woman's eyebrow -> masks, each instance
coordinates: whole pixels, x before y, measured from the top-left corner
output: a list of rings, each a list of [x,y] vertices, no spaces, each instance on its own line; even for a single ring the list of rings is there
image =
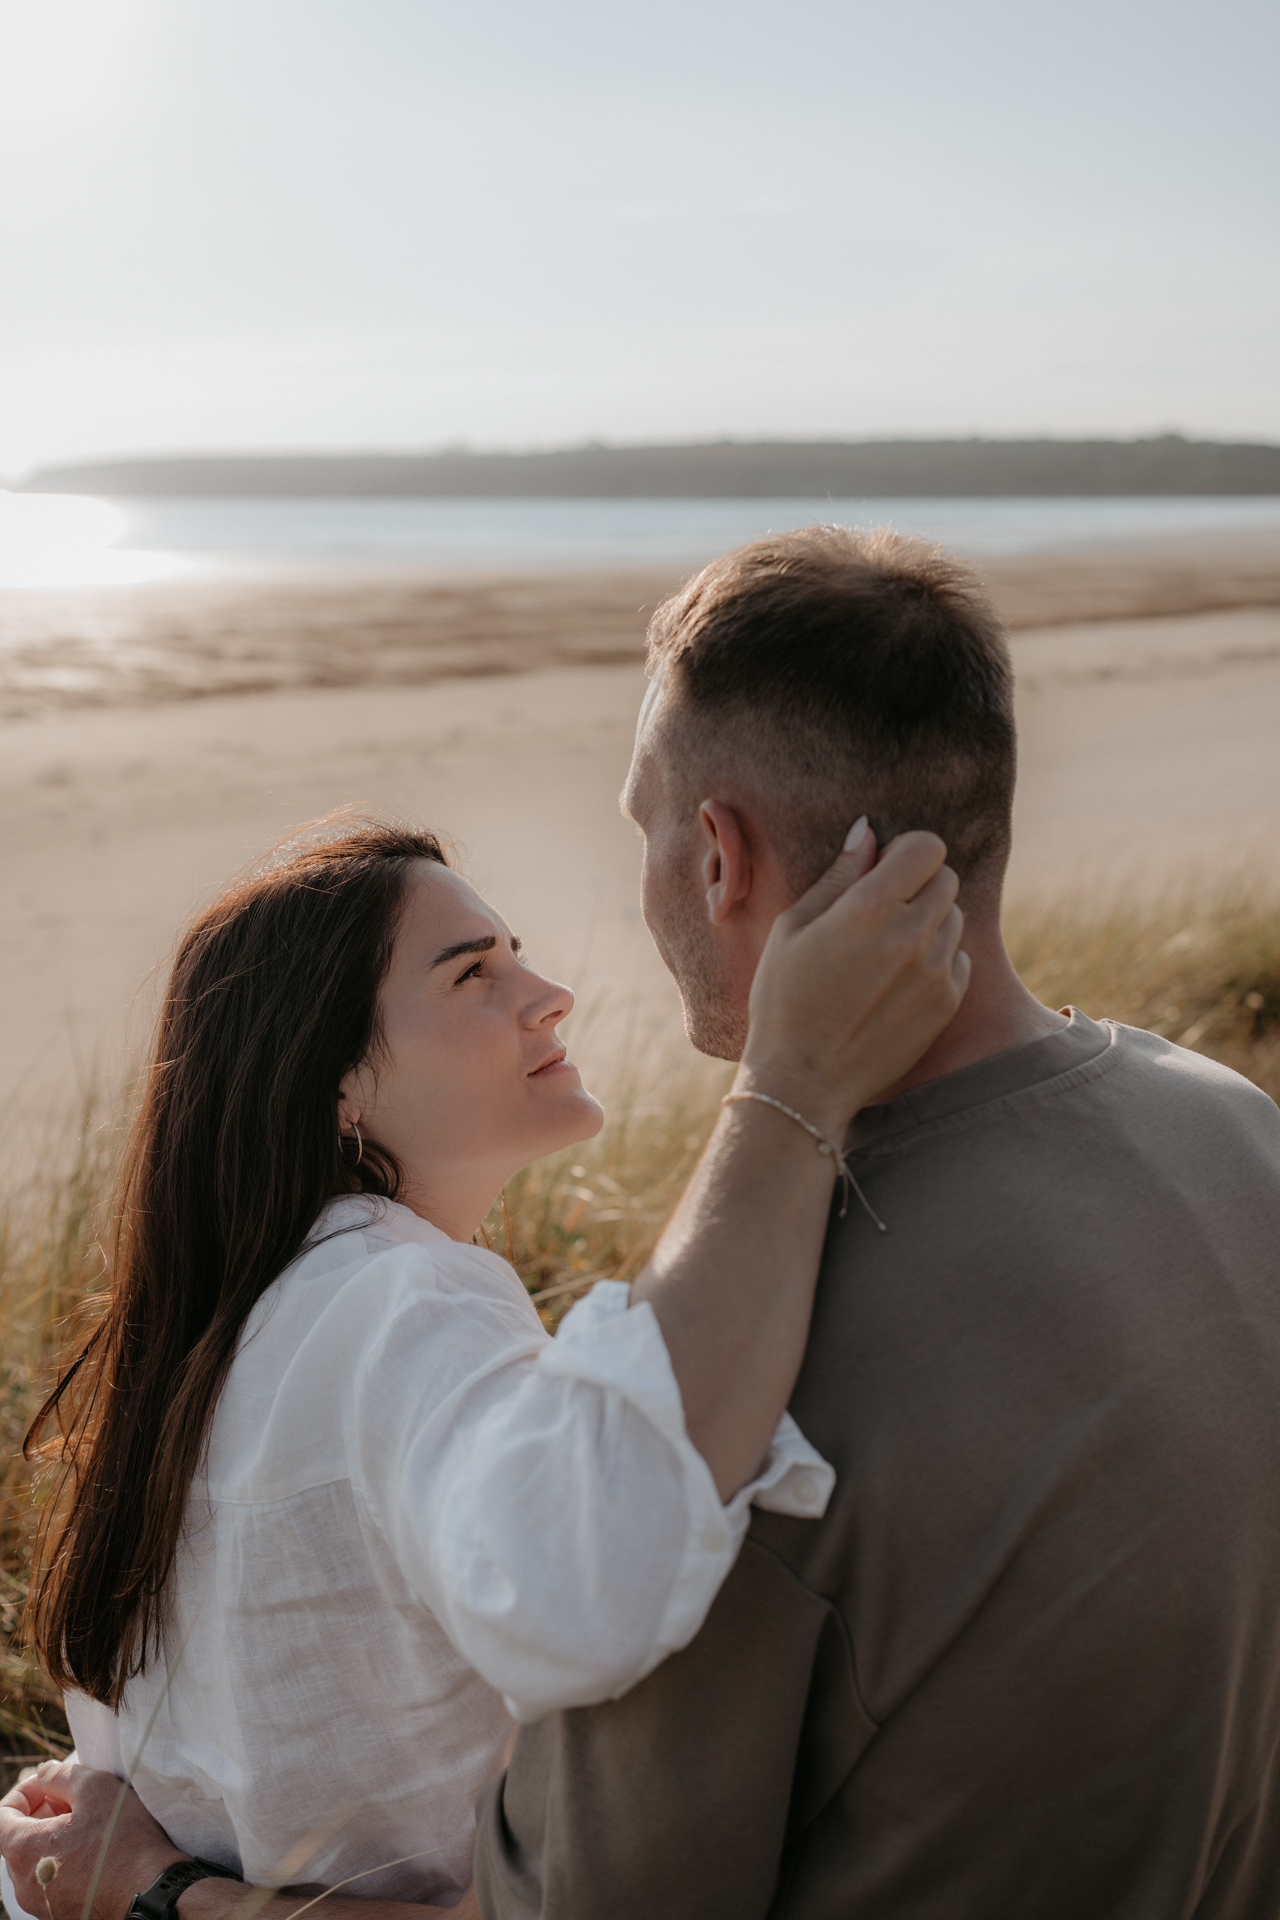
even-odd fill
[[[445,947],[438,952],[430,964],[430,970],[435,968],[465,954],[491,951],[497,944],[496,936],[489,935],[461,942]]]
[[[455,958],[466,954],[490,951],[498,944],[495,936],[489,935],[454,944],[440,950],[430,964],[429,971]],[[510,941],[511,952],[518,957],[523,949],[523,943],[519,936],[512,935]]]

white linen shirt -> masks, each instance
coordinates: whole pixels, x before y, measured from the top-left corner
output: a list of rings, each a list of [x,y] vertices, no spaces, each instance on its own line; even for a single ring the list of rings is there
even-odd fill
[[[80,1760],[124,1775],[139,1754],[134,1785],[178,1846],[266,1882],[301,1838],[324,1830],[285,1878],[331,1886],[357,1873],[359,1895],[451,1904],[471,1880],[474,1793],[497,1769],[511,1721],[621,1695],[697,1632],[743,1541],[751,1502],[803,1517],[821,1516],[835,1476],[785,1415],[761,1475],[724,1506],[705,1462],[687,1438],[679,1392],[655,1315],[617,1283],[600,1283],[549,1339],[516,1273],[493,1253],[454,1241],[400,1205],[353,1196],[329,1205],[303,1252],[251,1312],[213,1419],[206,1469],[191,1491],[186,1529],[172,1578],[167,1654],[131,1683],[118,1716],[80,1694],[66,1701]]]

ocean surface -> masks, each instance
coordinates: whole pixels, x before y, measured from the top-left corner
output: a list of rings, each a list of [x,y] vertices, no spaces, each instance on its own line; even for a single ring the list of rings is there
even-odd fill
[[[1237,497],[998,499],[251,499],[93,499],[70,496],[0,493],[0,587],[45,588],[122,585],[157,579],[404,570],[442,574],[694,565],[755,537],[824,520],[862,526],[888,524],[976,555],[1048,551],[1099,543],[1220,531],[1280,528],[1280,498]]]

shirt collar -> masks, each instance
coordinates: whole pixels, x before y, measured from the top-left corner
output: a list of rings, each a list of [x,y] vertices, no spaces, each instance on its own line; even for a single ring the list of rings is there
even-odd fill
[[[1106,1053],[1115,1042],[1115,1032],[1071,1008],[1068,1025],[1048,1035],[995,1055],[914,1088],[893,1101],[859,1111],[846,1138],[847,1152],[864,1150],[924,1124],[997,1100],[1060,1076]]]
[[[308,1238],[312,1242],[335,1234],[352,1231],[372,1231],[381,1239],[397,1244],[428,1244],[451,1240],[449,1235],[402,1204],[379,1196],[361,1193],[337,1196],[325,1206]]]

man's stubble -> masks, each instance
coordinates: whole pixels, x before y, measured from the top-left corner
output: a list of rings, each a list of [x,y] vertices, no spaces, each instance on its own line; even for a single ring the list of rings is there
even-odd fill
[[[673,898],[670,889],[656,897],[646,894],[645,918],[660,955],[675,980],[681,996],[686,1035],[696,1050],[710,1057],[733,1061],[740,1059],[747,1035],[747,1008],[738,1006],[711,928],[697,898]]]
[[[659,953],[680,991],[686,1035],[695,1049],[713,1058],[738,1061],[745,1045],[748,1022],[745,995],[740,1006],[705,910],[705,903],[693,883],[688,836],[694,833],[697,808],[677,771],[688,762],[692,744],[687,736],[672,736],[671,700],[664,700],[663,674],[660,667],[651,680],[638,722],[636,746],[623,800],[624,811],[644,823],[645,853],[641,890],[642,915]]]

